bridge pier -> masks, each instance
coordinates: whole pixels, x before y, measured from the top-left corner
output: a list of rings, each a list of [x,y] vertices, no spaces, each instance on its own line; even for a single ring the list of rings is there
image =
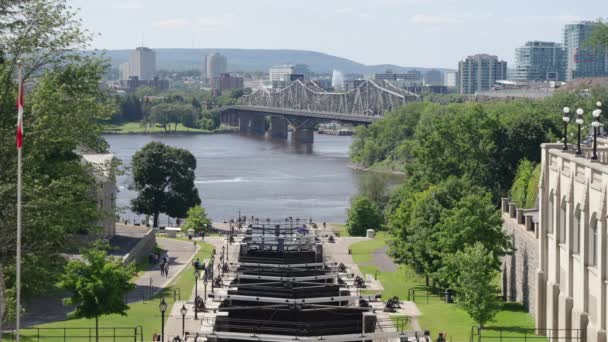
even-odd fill
[[[240,133],[247,133],[249,130],[249,124],[251,120],[251,114],[245,113],[241,113],[238,115],[239,129]]]
[[[276,139],[287,139],[288,135],[288,123],[286,119],[280,116],[271,116],[270,123],[270,129],[269,134],[271,138]]]
[[[314,130],[311,128],[296,128],[292,134],[292,140],[294,143],[305,144],[312,144],[314,141]]]
[[[266,131],[266,120],[264,115],[253,115],[250,121],[250,133],[252,133],[258,135],[265,135]]]

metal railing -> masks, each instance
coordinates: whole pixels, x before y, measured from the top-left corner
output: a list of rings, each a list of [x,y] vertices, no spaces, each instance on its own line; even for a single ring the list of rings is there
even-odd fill
[[[75,328],[66,327],[62,328],[20,328],[20,337],[21,341],[28,342],[96,342],[96,331],[95,327],[81,328]],[[135,327],[101,327],[98,329],[99,333],[99,341],[110,342],[144,342],[142,325]],[[2,334],[3,340],[12,342],[16,340],[15,332],[11,331]]]
[[[527,328],[511,327],[481,328],[474,326],[471,329],[470,342],[476,342],[489,341],[496,342],[527,341],[585,341],[585,331],[581,329],[543,329]]]

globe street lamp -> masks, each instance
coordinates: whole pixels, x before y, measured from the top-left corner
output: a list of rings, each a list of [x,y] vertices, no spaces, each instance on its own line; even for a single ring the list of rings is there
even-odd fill
[[[200,274],[198,269],[196,269],[194,273],[195,281],[195,301],[194,306],[195,306],[194,310],[195,314],[195,320],[199,319],[198,318],[197,316],[198,308],[197,302],[198,300],[198,291],[197,293],[198,287],[198,279]]]
[[[597,137],[601,123],[600,122],[600,116],[602,112],[601,108],[600,110],[602,104],[598,101],[595,106],[599,107],[593,111],[592,114],[594,118],[594,120],[592,124],[594,128],[593,154],[593,155],[591,159],[593,160],[597,160],[598,159],[597,154]]]
[[[578,108],[576,112],[577,116],[576,119],[576,123],[578,126],[578,134],[577,149],[576,154],[578,155],[582,155],[581,146],[580,147],[581,141],[581,127],[584,122],[583,117],[584,111],[582,108]]]
[[[187,312],[187,307],[186,309],[185,304],[183,304],[182,309],[181,307],[180,312],[182,316],[182,336],[185,336],[185,316]]]
[[[563,119],[562,117],[564,124],[564,143],[563,150],[568,150],[567,143],[567,127],[570,120],[570,114],[569,116],[570,110],[570,108],[568,107],[564,107],[563,110]]]
[[[159,305],[160,312],[161,310],[161,342],[164,342],[164,321],[165,313],[167,309],[167,304],[163,296]]]

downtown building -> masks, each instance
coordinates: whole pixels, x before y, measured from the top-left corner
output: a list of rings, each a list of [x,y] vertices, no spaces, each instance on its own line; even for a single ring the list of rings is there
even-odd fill
[[[486,54],[478,54],[467,57],[465,60],[459,62],[459,84],[460,94],[473,94],[479,91],[487,91],[491,89],[498,80],[503,80],[507,78],[507,61],[499,61],[498,57]]]
[[[515,67],[508,79],[527,81],[565,81],[566,77],[566,55],[563,46],[555,42],[529,41],[515,50]]]
[[[156,52],[146,47],[138,47],[134,50],[130,52],[128,66],[122,65],[123,73],[123,78],[127,73],[130,79],[132,77],[137,77],[137,79],[142,81],[153,80],[156,73]],[[128,73],[123,71],[128,69]]]
[[[568,81],[576,78],[587,77],[604,77],[608,76],[608,53],[607,49],[597,51],[592,48],[586,47],[585,43],[591,35],[593,31],[599,24],[591,21],[584,21],[566,25],[563,32],[564,38],[564,47],[566,51],[566,78]]]
[[[205,70],[205,75],[207,79],[212,80],[227,72],[227,58],[219,53],[214,53],[204,57],[204,62],[203,62]]]
[[[211,79],[211,87],[213,90],[217,90],[221,92],[227,90],[240,89],[244,87],[244,79],[241,77],[235,77],[228,73],[223,73],[218,77]]]
[[[307,65],[303,64],[284,64],[282,65],[278,65],[272,66],[269,70],[269,78],[271,82],[288,82],[295,79],[308,79],[310,76],[310,71]]]

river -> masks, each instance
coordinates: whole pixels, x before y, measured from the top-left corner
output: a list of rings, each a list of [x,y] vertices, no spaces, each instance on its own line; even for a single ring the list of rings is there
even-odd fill
[[[128,189],[132,179],[129,168],[133,154],[147,143],[153,141],[160,141],[168,145],[189,150],[197,158],[196,181],[203,205],[214,222],[237,216],[240,210],[241,215],[277,218],[292,216],[305,219],[312,218],[317,222],[344,222],[350,198],[356,194],[361,173],[347,167],[349,147],[353,138],[343,136],[315,135],[313,145],[297,146],[289,142],[278,142],[256,137],[233,134],[184,134],[154,135],[135,134],[131,135],[104,135],[110,146],[110,151],[120,158],[127,169],[127,173],[118,177],[118,188],[117,206],[125,208],[120,217],[137,218],[127,208],[137,193]],[[161,225],[166,223],[167,217],[161,217]]]

